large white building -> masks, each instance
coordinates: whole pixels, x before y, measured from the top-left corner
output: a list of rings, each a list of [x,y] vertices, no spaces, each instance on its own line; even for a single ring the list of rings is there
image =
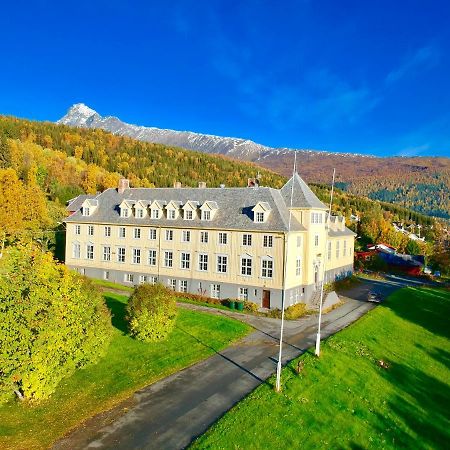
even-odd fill
[[[350,274],[353,269],[354,233],[345,227],[345,218],[333,216],[327,221],[327,208],[314,194],[299,175],[295,174],[280,190],[256,185],[248,188],[206,188],[202,182],[198,188],[129,188],[127,179],[121,181],[118,189],[109,189],[97,195],[82,195],[70,202],[68,208],[71,214],[67,219],[66,264],[88,276],[130,285],[158,281],[177,291],[194,293],[221,299],[236,298],[252,301],[263,307],[280,309],[284,290],[286,307],[299,302],[310,304],[316,301],[325,268],[325,282]]]

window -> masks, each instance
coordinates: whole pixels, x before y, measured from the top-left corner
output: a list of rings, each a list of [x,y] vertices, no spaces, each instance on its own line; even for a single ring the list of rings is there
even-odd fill
[[[181,252],[180,268],[183,269],[190,269],[190,253],[185,252]]]
[[[124,277],[124,281],[129,283],[133,283],[134,281],[134,275],[130,273],[126,273]]]
[[[73,245],[73,254],[72,252],[73,258],[78,259],[81,257],[81,250],[80,243],[76,242],[74,242]]]
[[[141,229],[139,228],[134,228],[134,238],[136,239],[140,239],[141,235]]]
[[[87,244],[86,258],[92,260],[94,259],[94,245],[92,244]]]
[[[84,216],[88,216],[90,215],[90,211],[89,207],[83,207],[82,210],[82,215]]]
[[[224,255],[218,255],[217,258],[217,272],[220,273],[227,273],[227,268],[228,256]]]
[[[198,258],[199,267],[199,271],[207,271],[208,269],[208,255],[206,254],[199,254],[199,260]]]
[[[158,278],[155,276],[149,276],[149,283],[153,285],[157,283],[158,282]]]
[[[264,213],[262,212],[256,212],[255,215],[255,219],[254,221],[258,223],[260,223],[264,222]]]
[[[104,271],[103,277],[105,280],[109,280],[110,276],[110,275],[109,271]]]
[[[273,276],[273,260],[269,259],[263,259],[262,262],[261,272],[261,276],[264,278],[272,278]]]
[[[111,227],[109,226],[105,226],[104,229],[104,236],[106,237],[110,237],[111,235]]]
[[[311,215],[311,223],[314,224],[321,224],[323,219],[323,214],[318,212],[312,212]]]
[[[301,274],[301,258],[299,257],[297,257],[296,262],[296,276],[300,276]]]
[[[149,239],[152,240],[156,240],[156,229],[152,229],[154,228],[150,229],[149,230]]]
[[[273,246],[273,236],[271,235],[264,235],[263,238],[263,247],[270,248],[274,247]]]
[[[219,240],[219,244],[226,245],[228,240],[228,234],[223,232],[219,232],[218,239]]]
[[[188,288],[188,281],[186,280],[179,280],[179,291],[185,293],[187,292]]]
[[[75,233],[76,235],[80,235],[81,233],[81,226],[79,225],[75,225]]]
[[[317,248],[319,245],[319,236],[317,233],[314,237],[314,244]]]
[[[241,275],[247,276],[251,276],[252,274],[252,259],[249,257],[242,257],[241,260]]]
[[[176,289],[176,279],[168,279],[168,284],[169,288],[173,290],[174,292]]]
[[[124,263],[125,261],[125,247],[118,247],[117,250],[117,261],[120,263]]]
[[[175,220],[176,218],[176,211],[174,209],[171,209],[167,210],[167,218],[171,220]]]
[[[140,208],[141,209],[136,209],[136,217],[139,218],[143,218],[144,216],[144,210]]]
[[[185,210],[184,213],[184,220],[193,220],[193,211],[191,210]]]
[[[218,284],[211,284],[210,288],[210,292],[211,298],[214,298],[219,299],[220,297],[220,285]]]
[[[336,241],[336,258],[339,258],[340,252],[340,242],[338,241]]]
[[[103,249],[103,261],[111,261],[111,247],[109,246],[104,246]]]
[[[343,256],[344,258],[347,254],[347,242],[345,239],[343,242]]]
[[[88,225],[88,234],[89,236],[93,236],[94,234],[94,226],[92,225]]]
[[[328,242],[327,257],[328,260],[330,261],[332,257],[332,243],[330,242]]]
[[[141,249],[134,248],[133,251],[132,263],[135,264],[140,264],[141,262]]]
[[[120,238],[125,238],[126,236],[126,231],[125,227],[119,227],[119,233],[118,231],[119,237]]]
[[[155,250],[149,250],[148,253],[148,265],[152,266],[156,266],[157,251]]]
[[[243,234],[242,239],[242,245],[245,246],[251,246],[252,244],[252,235],[250,234]]]
[[[209,239],[209,233],[206,231],[201,231],[200,235],[200,239],[201,243],[208,243]]]
[[[164,256],[164,267],[169,267],[169,268],[173,267],[173,252],[171,251],[165,251]]]
[[[173,230],[165,230],[165,240],[168,241],[172,241],[173,239]]]
[[[301,247],[301,244],[302,240],[301,236],[297,236],[297,248]]]
[[[191,232],[188,230],[183,230],[182,233],[182,242],[190,242],[191,238]]]
[[[239,300],[246,301],[248,301],[248,288],[244,287],[240,287],[239,290],[239,294],[238,296]]]
[[[121,208],[121,217],[125,218],[129,217],[129,209],[127,208]]]
[[[148,278],[147,277],[146,275],[140,275],[139,278],[139,283],[142,284],[147,283]]]
[[[203,210],[201,215],[201,219],[205,221],[210,221],[211,219],[211,211],[207,210]]]
[[[159,219],[160,215],[160,210],[158,209],[151,209],[151,218],[154,219]]]

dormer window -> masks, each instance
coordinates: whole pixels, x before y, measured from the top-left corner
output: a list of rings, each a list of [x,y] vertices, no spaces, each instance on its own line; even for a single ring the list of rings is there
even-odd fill
[[[142,209],[136,209],[136,218],[143,218],[144,216],[144,210]]]
[[[263,223],[265,220],[265,216],[263,212],[256,212],[255,215],[255,222],[259,223]]]
[[[98,206],[98,200],[96,199],[87,199],[82,203],[81,208],[81,212],[82,216],[89,216],[93,214],[96,210]]]
[[[169,209],[167,212],[167,218],[170,220],[175,220],[176,218],[176,211],[172,209]]]
[[[211,221],[215,218],[214,217],[218,210],[218,206],[216,202],[214,201],[205,201],[201,207],[200,206],[201,214],[201,220],[206,221]]]
[[[193,211],[191,210],[185,210],[184,213],[184,220],[193,220]]]
[[[203,210],[202,213],[202,220],[206,221],[210,221],[211,219],[211,211],[207,210]]]
[[[126,218],[130,217],[129,216],[129,209],[127,208],[122,208],[121,211],[121,217]]]
[[[88,207],[83,207],[82,210],[82,215],[85,216],[89,216],[90,214],[90,208]]]
[[[151,212],[151,218],[154,219],[159,219],[160,215],[160,210],[156,209],[152,209]]]

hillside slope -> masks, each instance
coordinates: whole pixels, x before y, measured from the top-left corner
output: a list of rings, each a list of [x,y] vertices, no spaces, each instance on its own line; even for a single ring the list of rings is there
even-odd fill
[[[337,153],[308,150],[297,150],[298,169],[306,181],[316,183],[330,183],[332,169],[336,168],[338,182],[340,187],[354,194],[367,196],[374,199],[396,203],[426,214],[450,219],[450,158],[384,158],[346,153]],[[252,161],[286,176],[292,172],[293,155],[291,149],[281,148],[271,148],[245,139],[222,137],[185,131],[179,131],[140,126],[125,123],[114,117],[104,117],[82,103],[71,107],[65,116],[60,119],[57,123],[86,128],[100,128],[122,136],[129,136],[142,141],[158,143],[199,151],[204,153],[219,154],[246,161]]]

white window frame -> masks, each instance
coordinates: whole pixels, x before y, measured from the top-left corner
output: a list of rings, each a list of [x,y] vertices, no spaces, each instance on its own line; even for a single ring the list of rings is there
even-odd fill
[[[201,271],[205,272],[208,271],[208,265],[209,259],[208,254],[204,253],[199,253],[198,256],[198,270]]]
[[[122,264],[126,262],[126,248],[124,247],[117,247],[117,262]]]
[[[204,221],[211,221],[211,216],[212,218],[211,211],[209,210],[202,210],[201,216],[201,220]]]
[[[102,253],[102,260],[106,262],[110,262],[111,260],[111,256],[112,252],[111,251],[111,247],[109,246],[103,246]]]
[[[228,233],[226,232],[219,232],[218,235],[218,244],[221,245],[227,245],[228,243]]]
[[[338,239],[336,242],[336,259],[339,259],[340,255],[340,242]]]
[[[179,284],[178,282],[179,288],[179,292],[186,293],[188,292],[188,281],[186,280],[179,280]]]
[[[254,217],[254,222],[257,223],[264,223],[265,219],[265,213],[263,212],[255,212]]]
[[[328,261],[331,261],[332,257],[332,243],[333,242],[329,241],[328,242],[327,257]]]
[[[210,294],[211,298],[220,299],[220,284],[214,284],[214,283],[210,285]]]
[[[172,229],[166,229],[165,232],[165,241],[173,241],[173,236],[174,234]]]
[[[251,246],[252,244],[252,234],[248,234],[246,233],[242,235],[242,246]]]
[[[240,261],[240,275],[248,277],[252,276],[253,263],[253,259],[251,256],[245,255],[246,256],[241,256]]]
[[[168,281],[168,285],[171,290],[176,291],[176,279],[170,279],[169,277]]]
[[[77,235],[81,235],[81,225],[75,225],[74,234]]]
[[[104,229],[104,237],[111,237],[111,226],[105,226]]]
[[[224,274],[228,272],[228,255],[217,255],[217,273],[219,273]]]
[[[200,234],[200,242],[204,244],[208,243],[209,241],[209,232],[207,231],[201,231]]]
[[[126,228],[124,227],[119,227],[118,230],[118,237],[122,239],[125,238],[126,238]]]
[[[301,257],[297,257],[296,260],[296,276],[300,276],[301,274]]]
[[[144,209],[140,208],[137,208],[136,211],[136,218],[144,218]]]
[[[343,240],[343,257],[346,257],[347,255],[347,240]]]
[[[191,210],[184,210],[183,219],[186,220],[194,220],[194,212]]]
[[[130,283],[134,283],[134,274],[130,273],[125,273],[124,276],[124,282]]]
[[[170,220],[176,220],[177,213],[175,209],[167,209],[167,219]]]
[[[72,255],[73,259],[81,259],[81,244],[78,242],[73,242],[72,249]]]
[[[191,231],[189,230],[182,230],[182,233],[181,242],[191,242]]]
[[[273,259],[271,258],[262,258],[261,263],[261,276],[262,278],[271,279],[273,278],[273,274],[274,268]]]
[[[94,244],[92,243],[88,243],[86,246],[86,259],[91,260],[95,259],[94,258]]]
[[[90,208],[88,207],[83,207],[82,210],[82,216],[90,216]]]
[[[132,251],[132,264],[141,264],[141,259],[142,253],[140,248],[133,248]]]
[[[191,253],[189,252],[180,252],[180,269],[187,270],[189,270],[191,267]]]
[[[153,249],[149,249],[148,252],[148,257],[147,262],[149,266],[156,266],[157,264],[157,250]]]
[[[133,235],[134,239],[140,239],[141,237],[141,228],[136,227],[135,229],[134,227]]]
[[[120,215],[123,218],[128,218],[129,216],[129,208],[121,208]]]
[[[94,236],[94,225],[88,225],[87,230],[87,235],[90,236]]]
[[[159,219],[160,217],[160,210],[156,208],[154,208],[150,210],[151,212],[151,219]]]
[[[266,248],[273,248],[273,235],[264,235],[263,238],[263,247]]]
[[[173,251],[169,250],[165,250],[167,251],[164,251],[164,259],[163,264],[165,268],[172,268],[173,266]]]
[[[317,247],[319,246],[319,234],[315,234],[314,237],[314,246]]]
[[[238,294],[238,296],[239,300],[244,301],[248,301],[248,292],[249,292],[247,287],[239,287]]]
[[[149,231],[149,240],[156,240],[157,238],[157,232],[156,228],[150,228]]]

